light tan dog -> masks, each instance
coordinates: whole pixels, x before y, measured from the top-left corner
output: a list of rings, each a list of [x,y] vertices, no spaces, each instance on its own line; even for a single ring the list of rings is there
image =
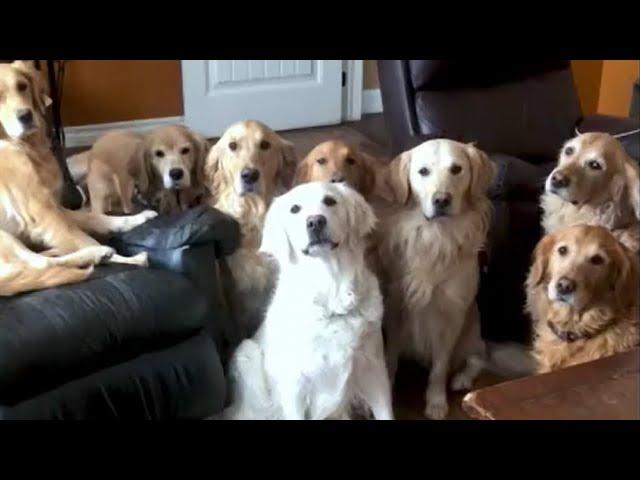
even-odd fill
[[[115,211],[129,213],[133,211],[132,201],[136,187],[144,202],[161,213],[167,214],[186,209],[193,205],[198,193],[204,194],[204,161],[208,151],[208,143],[205,138],[184,126],[176,125],[155,129],[144,136],[122,130],[109,132],[95,142],[89,153],[87,183],[92,211],[100,213]]]
[[[49,100],[38,72],[23,62],[0,65],[0,133],[6,138],[0,141],[0,229],[3,233],[0,245],[0,254],[5,262],[0,275],[1,291],[10,294],[70,282],[86,277],[88,270],[78,271],[78,267],[87,267],[107,259],[112,262],[147,265],[146,254],[126,258],[115,255],[112,249],[103,246],[84,232],[101,235],[117,231],[127,231],[156,215],[152,211],[126,217],[111,217],[84,211],[72,211],[61,208],[62,176],[56,159],[52,153],[46,133],[45,110]],[[61,273],[61,269],[71,269],[67,275]],[[43,251],[43,255],[37,255],[33,251]],[[64,257],[56,260],[49,258],[56,256]]]
[[[533,350],[538,373],[543,373],[607,356],[628,350],[639,344],[639,286],[638,258],[611,235],[607,229],[601,227],[581,225],[559,229],[545,236],[536,247],[532,266],[526,282],[527,310],[533,319],[535,335]]]
[[[475,301],[479,280],[478,253],[484,245],[490,222],[491,204],[486,195],[496,171],[495,166],[482,151],[471,145],[441,139],[428,141],[400,155],[389,164],[387,179],[389,190],[401,208],[383,220],[380,227],[379,256],[383,269],[383,289],[386,293],[385,318],[388,366],[393,381],[399,356],[410,355],[431,369],[426,394],[425,416],[434,419],[443,419],[448,411],[446,388],[450,372],[456,372],[450,386],[455,390],[469,389],[484,366],[485,347],[480,335],[479,317]]]
[[[241,231],[241,244],[239,249],[226,259],[234,280],[234,293],[232,301],[242,312],[236,313],[243,330],[242,336],[251,335],[266,304],[267,297],[273,287],[274,275],[273,267],[258,251],[262,238],[262,232],[265,214],[274,196],[284,192],[291,184],[297,163],[294,147],[268,127],[260,122],[250,120],[239,122],[229,127],[208,154],[205,166],[205,183],[212,195],[208,201],[210,205],[233,217],[239,222]]]
[[[561,228],[579,224],[598,225],[608,229],[621,241],[634,252],[640,251],[640,181],[637,163],[627,155],[621,143],[609,134],[601,133],[585,133],[570,140],[563,146],[557,166],[547,178],[541,202],[544,211],[542,224],[547,234]]]

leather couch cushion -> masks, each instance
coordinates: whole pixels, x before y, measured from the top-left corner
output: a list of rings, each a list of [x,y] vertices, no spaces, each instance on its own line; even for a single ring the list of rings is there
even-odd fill
[[[218,413],[223,409],[226,396],[226,384],[222,367],[212,340],[205,332],[162,350],[150,351],[123,363],[94,372],[88,376],[72,381],[12,406],[0,407],[0,419],[146,419],[150,420],[165,419],[202,419]]]
[[[539,164],[533,164],[512,156],[497,153],[490,155],[491,160],[497,165],[497,173],[496,178],[489,192],[489,196],[493,199],[516,201],[530,201],[538,204],[539,198],[543,191],[546,178],[556,165],[556,161],[551,161]]]
[[[504,60],[460,60],[454,61],[432,60],[409,60],[409,67],[412,85],[415,90],[439,90],[461,88],[483,87],[518,81],[529,77],[560,70],[568,70],[570,66],[569,61],[563,60],[517,61]]]
[[[59,385],[150,351],[178,343],[203,329],[211,312],[207,298],[200,293],[185,276],[162,270],[111,265],[97,268],[92,277],[83,283],[25,294],[6,299],[0,299],[0,404],[8,405],[49,390]]]
[[[498,152],[535,162],[548,161],[555,158],[564,141],[574,135],[574,128],[580,116],[580,107],[573,89],[572,78],[569,69],[545,74],[522,81],[491,87],[442,91],[420,91],[416,93],[415,102],[418,123],[422,134],[442,136],[468,142],[476,142],[478,146],[489,153]]]

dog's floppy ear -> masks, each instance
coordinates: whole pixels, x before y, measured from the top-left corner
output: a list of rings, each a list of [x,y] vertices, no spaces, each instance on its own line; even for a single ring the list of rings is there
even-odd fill
[[[284,216],[285,210],[283,204],[282,196],[274,198],[266,214],[263,227],[261,244],[259,251],[274,257],[281,266],[295,263],[296,257],[284,227],[286,220]]]
[[[362,195],[367,196],[373,193],[376,189],[377,183],[376,166],[381,163],[368,154],[360,152],[361,164],[361,173],[360,186],[359,190]]]
[[[339,189],[347,211],[347,217],[349,225],[349,231],[354,233],[349,237],[354,244],[360,243],[363,237],[367,236],[374,230],[377,220],[372,208],[365,199],[358,191],[343,183],[335,184],[335,187]]]
[[[548,265],[552,250],[555,244],[555,235],[551,234],[547,234],[537,244],[532,255],[533,261],[527,280],[528,286],[532,287],[540,285],[546,277]]]
[[[392,160],[386,168],[384,174],[384,182],[382,182],[383,187],[381,193],[388,200],[396,202],[404,205],[408,203],[410,199],[411,193],[409,174],[409,170],[411,159],[411,151],[407,151],[402,153]]]
[[[640,220],[640,174],[638,164],[635,163],[633,159],[627,157],[624,164],[626,181],[629,201],[637,219]]]
[[[291,187],[296,173],[296,169],[298,162],[294,144],[279,136],[278,136],[281,152],[281,159],[280,168],[278,174],[283,187],[287,189]]]
[[[298,163],[295,172],[294,178],[292,183],[292,187],[305,183],[309,182],[309,176],[311,168],[311,159],[308,154],[303,160]]]
[[[52,100],[49,96],[47,85],[39,71],[35,67],[33,63],[21,60],[16,60],[11,64],[13,68],[21,72],[29,81],[36,105],[35,106],[43,116],[46,114],[46,108],[52,104]]]
[[[151,152],[148,143],[146,139],[142,139],[139,144],[133,157],[130,161],[128,168],[130,174],[136,181],[140,193],[149,201],[151,191],[158,181],[158,176],[152,163]]]
[[[206,158],[209,152],[210,145],[208,141],[204,136],[185,127],[185,131],[194,149],[194,157],[195,161],[192,173],[192,185],[202,185],[205,181],[205,172],[204,174]]]
[[[610,278],[611,280],[610,287],[613,292],[619,307],[622,308],[627,308],[635,302],[638,294],[637,286],[639,281],[638,262],[638,258],[619,241],[614,242],[615,247],[610,253],[613,266],[612,272]]]
[[[477,198],[486,195],[488,190],[492,183],[497,173],[496,165],[490,160],[487,154],[471,143],[466,145],[468,155],[470,160],[471,170],[471,185],[470,190],[472,198]]]

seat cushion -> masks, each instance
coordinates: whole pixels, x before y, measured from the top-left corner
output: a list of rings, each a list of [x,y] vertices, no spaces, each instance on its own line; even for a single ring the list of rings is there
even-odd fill
[[[222,367],[213,342],[205,331],[197,335],[165,349],[149,352],[117,365],[105,368],[9,407],[0,406],[0,419],[146,419],[151,420],[174,419],[200,419],[209,417],[223,410],[226,394],[226,384]]]
[[[0,299],[0,404],[10,405],[96,371],[130,359],[144,353],[172,345],[196,334],[204,328],[210,314],[208,301],[185,276],[159,269],[111,265],[97,268],[92,277],[82,283],[25,294],[6,299]]]
[[[543,191],[546,178],[556,165],[556,161],[551,159],[545,162],[538,164],[533,164],[516,157],[499,153],[490,155],[491,160],[497,165],[497,173],[496,178],[489,192],[491,198],[495,200],[520,201],[525,201],[538,202],[539,198]]]

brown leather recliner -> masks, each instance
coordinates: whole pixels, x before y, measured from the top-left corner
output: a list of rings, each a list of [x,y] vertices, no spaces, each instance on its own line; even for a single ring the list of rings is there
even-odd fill
[[[494,214],[488,245],[488,259],[482,269],[481,285],[478,300],[482,316],[483,335],[486,339],[526,341],[530,333],[530,323],[524,314],[524,282],[533,249],[541,234],[538,200],[547,175],[552,169],[563,142],[578,132],[605,131],[614,134],[631,133],[620,138],[630,155],[637,160],[640,156],[639,120],[598,115],[583,118],[574,84],[569,61],[462,60],[458,61],[423,60],[378,60],[378,67],[385,118],[391,136],[394,155],[411,148],[431,138],[451,138],[459,141],[472,142],[489,154],[498,167],[498,176],[491,192]]]

